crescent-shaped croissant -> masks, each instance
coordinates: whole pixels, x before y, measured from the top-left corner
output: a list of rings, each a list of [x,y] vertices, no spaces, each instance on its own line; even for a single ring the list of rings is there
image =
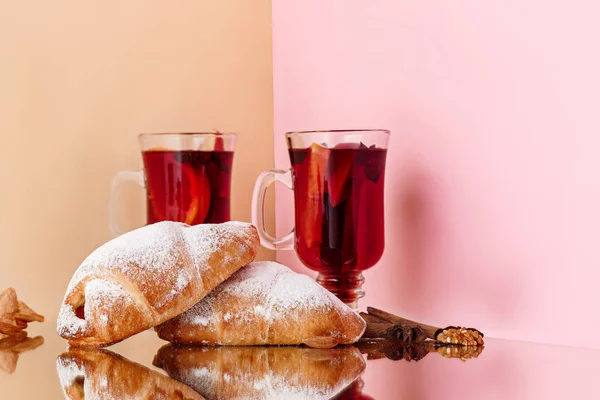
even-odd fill
[[[358,342],[366,327],[365,321],[353,310],[308,276],[296,273],[287,267],[276,262],[253,262],[239,270],[202,300],[184,313],[160,325],[155,328],[160,338],[180,344],[243,345],[285,345],[306,344],[312,347],[329,347],[339,344],[348,344]]]
[[[132,231],[114,239],[100,247],[85,259],[73,276],[60,309],[57,326],[58,334],[74,346],[107,346],[155,326],[187,310],[238,269],[253,260],[258,250],[259,240],[255,228],[248,223],[232,222],[220,224],[205,224],[193,226],[174,222],[161,222]]]

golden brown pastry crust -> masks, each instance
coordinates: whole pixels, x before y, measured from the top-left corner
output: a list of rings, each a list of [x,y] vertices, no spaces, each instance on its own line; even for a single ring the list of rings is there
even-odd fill
[[[189,347],[166,345],[159,350],[154,360],[154,365],[163,369],[173,378],[186,384],[210,400],[225,399],[286,399],[293,395],[297,398],[316,399],[328,399],[338,393],[360,376],[365,369],[366,363],[358,350],[351,346],[342,346],[332,349],[314,349],[303,347],[287,346],[279,347],[271,346],[219,347],[215,346]]]
[[[173,222],[162,222],[138,229],[116,238],[97,249],[79,267],[69,285],[60,312],[57,327],[59,335],[75,346],[107,346],[159,324],[185,311],[202,298],[239,268],[253,260],[258,250],[259,240],[255,228],[250,224],[235,222],[190,226]],[[83,310],[84,314],[77,316],[78,311]]]
[[[366,327],[364,320],[355,312],[309,277],[299,274],[280,264],[272,262],[253,262],[234,274],[188,311],[154,328],[161,338],[174,343],[185,344],[244,345],[289,345],[300,344],[317,337],[333,338],[339,344],[348,344],[356,342],[362,335]]]
[[[203,400],[202,396],[187,386],[158,372],[128,360],[107,350],[84,348],[74,348],[58,357],[57,362],[57,370],[63,390],[67,398],[74,400],[107,399],[162,399]]]

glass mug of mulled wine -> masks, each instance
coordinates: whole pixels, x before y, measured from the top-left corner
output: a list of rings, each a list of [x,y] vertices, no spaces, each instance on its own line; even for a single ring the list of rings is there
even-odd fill
[[[285,171],[275,170],[265,171],[259,176],[254,189],[252,212],[253,224],[257,227],[263,247],[276,250],[295,249],[303,265],[318,272],[317,281],[351,307],[356,308],[358,299],[364,296],[362,271],[374,266],[382,256],[384,248],[384,184],[387,147],[390,132],[386,130],[335,130],[321,131],[287,132],[286,137],[292,169]],[[268,186],[275,181],[281,182],[294,191],[295,227],[286,237],[274,238],[266,231],[263,211],[265,195]]]
[[[138,135],[142,153],[143,171],[119,171],[112,181],[110,198],[110,227],[113,234],[118,235],[122,233],[116,213],[121,185],[127,181],[133,181],[146,189],[147,224],[168,220],[186,223],[192,225],[203,223],[222,223],[230,220],[230,198],[231,176],[236,137],[235,133],[151,133]]]

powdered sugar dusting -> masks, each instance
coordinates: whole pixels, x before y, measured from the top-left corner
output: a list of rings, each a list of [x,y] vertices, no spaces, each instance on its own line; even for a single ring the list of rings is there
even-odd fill
[[[216,398],[212,389],[212,374],[208,368],[208,367],[212,368],[212,366],[204,366],[200,368],[193,368],[187,371],[184,375],[182,382],[186,384],[196,391],[202,394],[204,397],[212,399],[212,398]],[[204,389],[203,393],[200,389]]]
[[[240,221],[232,221],[228,222],[229,225],[235,227],[246,227],[250,225],[249,223]]]
[[[123,295],[123,289],[121,285],[102,279],[95,279],[88,282],[86,288],[86,292],[89,292],[89,294],[93,294],[97,297],[97,301],[102,303],[109,302],[112,297],[113,300]]]
[[[180,319],[179,318],[183,319],[184,323],[204,327],[208,329],[215,329],[210,322],[214,314],[214,297],[209,294],[201,301],[195,304],[192,308],[194,311],[190,310],[174,318]]]
[[[74,360],[61,357],[57,359],[57,370],[59,377],[60,382],[63,388],[70,387],[76,379],[76,378],[85,376],[85,368],[78,366]]]
[[[67,304],[62,304],[59,312],[58,321],[58,332],[60,336],[66,337],[72,337],[78,335],[87,331],[87,326],[86,321],[81,319],[77,317],[73,308],[73,307]]]
[[[297,308],[314,308],[331,307],[333,295],[324,289],[308,276],[296,273],[290,269],[276,262],[264,261],[260,261],[251,263],[239,271],[223,284],[223,292],[229,292],[236,295],[264,297],[269,300],[268,309],[253,310],[257,314],[268,315],[273,312],[284,314]]]
[[[191,249],[190,253],[195,265],[202,267],[208,267],[208,259],[210,255],[219,249],[221,245],[223,237],[233,237],[241,232],[240,228],[247,228],[252,226],[248,223],[233,221],[222,224],[205,224],[194,226],[192,230],[185,230],[184,234],[186,242]],[[239,253],[230,257],[236,257],[241,256],[245,249],[239,245]],[[195,230],[202,230],[201,234]],[[228,258],[223,261],[229,261]]]
[[[215,314],[214,305],[223,301],[222,297],[230,295],[256,299],[262,304],[256,305],[251,308],[234,311],[227,310],[219,317],[227,323],[233,319],[237,321],[245,321],[250,324],[255,323],[259,319],[267,320],[267,329],[275,319],[284,318],[290,321],[299,314],[295,310],[307,309],[314,310],[328,310],[342,304],[335,296],[323,288],[308,276],[296,273],[290,269],[278,263],[266,261],[251,262],[234,274],[214,291],[186,312],[175,318],[181,318],[185,324],[200,326],[208,330],[214,330],[217,323],[218,314]]]
[[[280,266],[284,268],[280,273],[276,282],[272,289],[272,306],[284,314],[289,310],[297,308],[320,308],[330,306],[333,295],[318,284],[312,279],[306,275],[298,274],[286,267]],[[253,268],[256,274],[261,275],[262,273],[261,262]]]
[[[176,285],[176,289],[179,293],[180,292],[186,287],[189,282],[189,278],[183,274],[180,274],[177,278]]]
[[[192,374],[196,377],[202,377],[210,375],[210,374],[209,370],[205,367],[201,367],[203,368],[195,368],[191,370]]]
[[[197,316],[192,319],[192,323],[195,325],[205,326],[204,327],[208,326],[210,319],[206,317]]]
[[[189,272],[182,268],[175,268],[181,261],[181,251],[184,241],[184,236],[183,232],[189,228],[186,224],[166,221],[150,225],[127,233],[108,242],[90,254],[82,264],[76,274],[72,282],[74,285],[79,280],[75,278],[93,275],[99,275],[103,269],[114,269],[118,270],[129,279],[140,283],[140,287],[151,287],[149,279],[160,279],[167,282],[172,282],[173,286],[170,291],[157,302],[156,307],[160,307],[180,293],[190,279]]]
[[[296,273],[289,268],[274,262],[261,261],[251,263],[232,276],[229,280],[224,283],[223,292],[229,292],[235,295],[244,296],[259,296],[267,299],[266,306],[257,306],[252,310],[255,315],[267,318],[280,317],[289,317],[294,309],[330,309],[337,299],[308,276]]]
[[[188,225],[174,222],[159,222],[124,234],[108,242],[90,254],[84,262],[83,267],[91,268],[99,266],[107,266],[120,269],[124,272],[128,271],[134,262],[144,266],[149,269],[160,270],[167,268],[175,263],[176,257],[174,249],[177,244],[182,241],[183,231]]]
[[[99,309],[103,311],[99,316],[99,322],[105,325],[109,323],[108,309],[110,305],[119,302],[131,301],[131,298],[127,295],[119,284],[102,279],[93,279],[86,284],[85,291],[85,297],[89,299],[88,304],[93,304]],[[59,334],[62,335],[72,336],[81,333],[85,333],[88,329],[85,319],[82,319],[77,316],[73,307],[67,304],[62,304],[59,314]],[[85,317],[89,318],[89,308],[85,307]]]
[[[108,387],[108,381],[107,377],[102,377],[99,382],[99,386],[101,390],[106,390]]]

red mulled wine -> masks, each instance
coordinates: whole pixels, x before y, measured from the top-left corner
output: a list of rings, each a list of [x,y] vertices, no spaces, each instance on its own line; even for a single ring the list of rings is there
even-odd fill
[[[321,272],[316,280],[348,304],[361,295],[355,292],[364,279],[360,273],[376,264],[382,255],[384,248],[384,177],[387,150],[373,146],[368,147],[360,143],[343,143],[329,149],[314,143],[307,149],[290,148],[289,152],[293,174],[296,228],[295,232],[296,250],[302,262],[309,268]]]
[[[209,151],[189,150],[177,151],[157,149],[151,149],[142,153],[146,179],[147,197],[147,224],[166,220],[184,222],[191,225],[203,223],[218,223],[230,221],[230,193],[233,152],[229,151]]]

